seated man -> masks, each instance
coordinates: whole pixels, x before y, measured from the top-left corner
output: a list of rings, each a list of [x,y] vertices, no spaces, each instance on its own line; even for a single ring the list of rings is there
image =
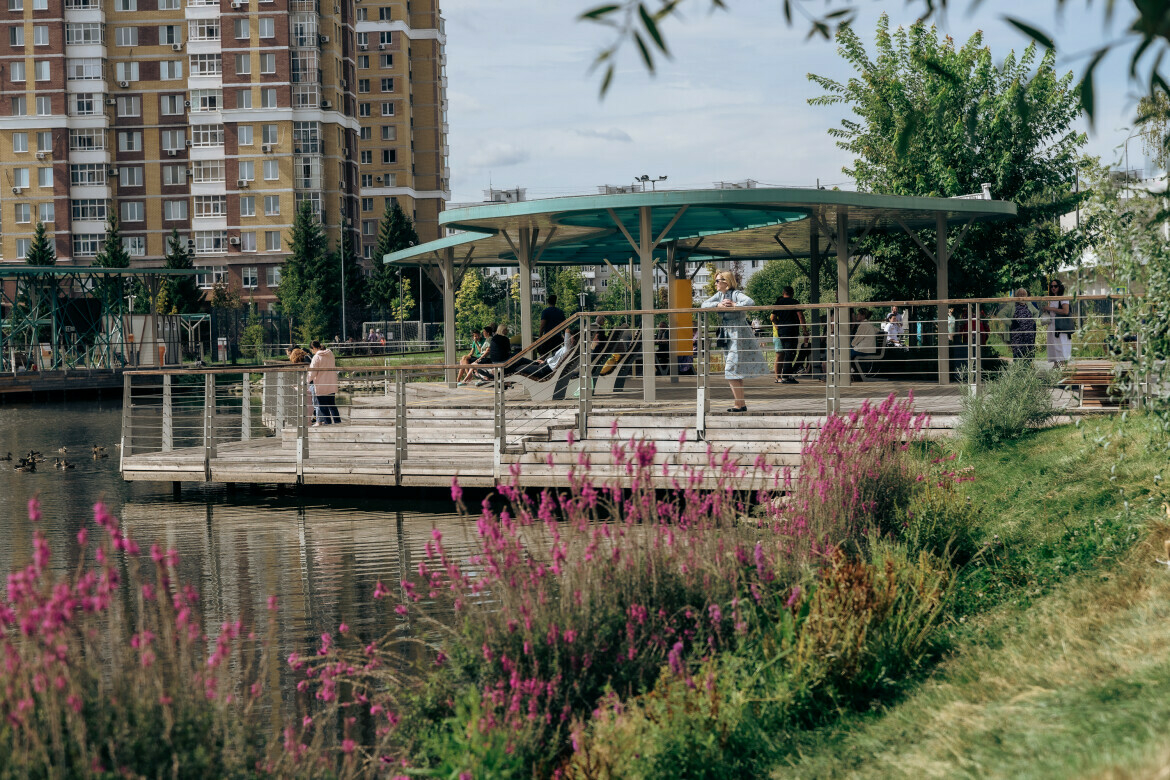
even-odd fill
[[[869,321],[870,311],[864,307],[855,311],[854,318],[856,326],[850,347],[850,361],[851,373],[856,376],[852,369],[853,360],[873,360],[877,353],[877,341],[876,330],[873,323]]]
[[[566,329],[562,346],[546,358],[540,358],[521,367],[516,373],[537,380],[541,380],[553,373],[569,353],[573,346],[575,340],[570,332]]]

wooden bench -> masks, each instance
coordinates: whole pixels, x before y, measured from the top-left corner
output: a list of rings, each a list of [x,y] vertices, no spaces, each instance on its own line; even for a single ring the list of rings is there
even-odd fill
[[[1124,367],[1119,374],[1117,363],[1107,360],[1081,360],[1069,364],[1065,374],[1058,384],[1062,386],[1080,387],[1080,407],[1085,408],[1097,408],[1120,407],[1122,400],[1120,390],[1115,386],[1116,380],[1125,373]]]

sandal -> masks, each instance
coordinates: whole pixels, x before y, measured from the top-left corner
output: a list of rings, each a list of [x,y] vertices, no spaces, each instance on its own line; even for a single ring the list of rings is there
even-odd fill
[[[747,411],[746,405],[741,407],[729,407],[727,410],[728,413],[742,413]]]

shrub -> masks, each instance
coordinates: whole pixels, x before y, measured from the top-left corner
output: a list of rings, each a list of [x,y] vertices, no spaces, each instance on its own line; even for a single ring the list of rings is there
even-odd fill
[[[1021,360],[1012,362],[1008,368],[996,377],[985,382],[978,395],[967,394],[963,397],[958,433],[965,442],[974,448],[987,449],[1006,441],[1014,440],[1051,421],[1058,411],[1053,402],[1052,393],[1057,378],[1055,373],[1035,368],[1033,363]]]

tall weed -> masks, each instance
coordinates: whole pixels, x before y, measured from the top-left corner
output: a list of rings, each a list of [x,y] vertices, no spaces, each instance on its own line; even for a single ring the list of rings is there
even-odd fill
[[[977,449],[990,449],[1004,442],[1017,439],[1050,422],[1058,413],[1052,396],[1058,377],[1057,373],[1036,368],[1032,362],[1020,360],[1011,363],[1005,371],[986,381],[977,395],[967,394],[963,397],[958,432],[961,438],[970,446]]]

